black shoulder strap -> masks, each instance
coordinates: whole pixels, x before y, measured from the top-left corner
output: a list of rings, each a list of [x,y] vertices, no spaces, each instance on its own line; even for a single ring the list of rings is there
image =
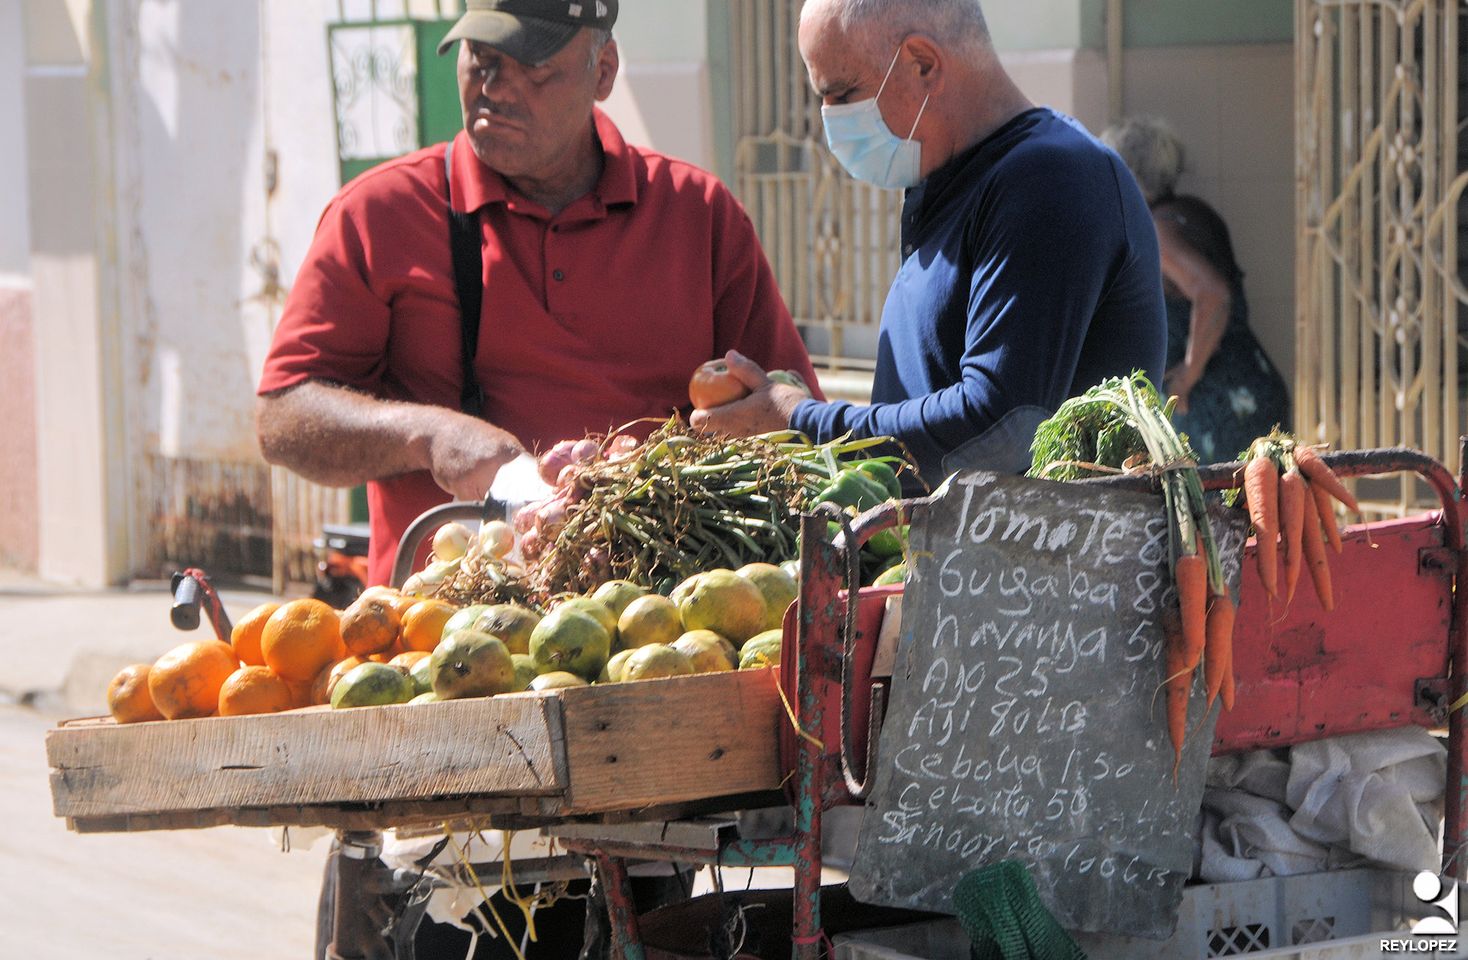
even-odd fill
[[[456,288],[461,314],[461,343],[462,381],[460,405],[463,412],[476,417],[483,416],[484,397],[474,369],[474,359],[478,344],[483,290],[483,258],[480,227],[476,215],[457,212],[452,205],[452,158],[453,140],[445,148],[445,162],[448,181],[450,241]]]

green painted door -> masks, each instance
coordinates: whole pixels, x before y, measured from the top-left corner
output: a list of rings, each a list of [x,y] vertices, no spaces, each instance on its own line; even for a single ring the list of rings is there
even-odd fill
[[[333,85],[333,101],[340,180],[345,183],[370,167],[425,146],[450,139],[462,126],[457,87],[454,54],[438,55],[437,47],[455,21],[451,18],[435,20],[390,19],[328,24],[328,52]]]

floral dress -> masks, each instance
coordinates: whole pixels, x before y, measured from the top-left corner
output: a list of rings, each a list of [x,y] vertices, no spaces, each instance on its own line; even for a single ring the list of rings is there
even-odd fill
[[[1219,215],[1201,199],[1176,195],[1153,205],[1154,219],[1173,222],[1184,241],[1193,247],[1227,280],[1230,290],[1229,316],[1224,336],[1201,377],[1189,394],[1189,412],[1172,418],[1178,429],[1186,434],[1203,463],[1232,461],[1257,437],[1267,434],[1276,425],[1289,428],[1290,406],[1287,384],[1248,327],[1248,308],[1242,284],[1243,273],[1235,260],[1226,226]],[[1168,330],[1167,369],[1171,369],[1184,361],[1191,322],[1192,304],[1170,283],[1165,289]]]

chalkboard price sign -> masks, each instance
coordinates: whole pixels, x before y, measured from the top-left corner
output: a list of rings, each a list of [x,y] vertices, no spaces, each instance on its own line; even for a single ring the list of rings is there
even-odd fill
[[[979,472],[955,476],[937,492],[910,528],[913,554],[889,709],[880,739],[879,765],[850,880],[852,892],[864,902],[952,912],[951,890],[965,872],[1010,858],[1026,864],[1047,906],[1067,929],[1166,939],[1174,929],[1183,884],[1191,872],[1198,814],[1217,705],[1208,714],[1201,684],[1196,684],[1189,707],[1188,736],[1176,785],[1166,722],[1160,611],[1175,601],[1167,570],[1167,522],[1161,497]],[[1230,589],[1236,591],[1245,528],[1236,514],[1219,510],[1213,523]]]

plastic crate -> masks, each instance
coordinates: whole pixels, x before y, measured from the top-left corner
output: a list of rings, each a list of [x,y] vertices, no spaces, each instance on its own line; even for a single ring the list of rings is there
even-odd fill
[[[1456,951],[1387,953],[1380,948],[1383,938],[1403,939],[1414,922],[1432,912],[1412,892],[1413,875],[1369,868],[1222,884],[1198,885],[1186,889],[1174,937],[1162,942],[1112,936],[1081,934],[1075,938],[1092,960],[1206,960],[1218,957],[1245,956],[1257,960],[1352,960],[1356,958],[1468,958],[1468,938],[1459,937]],[[846,934],[835,938],[836,960],[969,960],[969,942],[957,920],[942,920],[889,929]]]

